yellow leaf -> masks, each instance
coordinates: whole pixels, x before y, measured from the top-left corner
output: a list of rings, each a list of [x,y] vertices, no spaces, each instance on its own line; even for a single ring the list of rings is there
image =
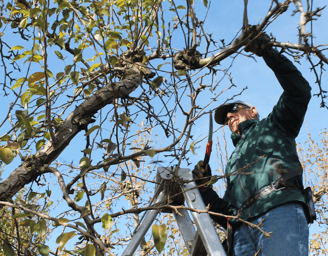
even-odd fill
[[[30,84],[40,80],[44,78],[45,76],[44,72],[37,72],[33,74],[29,77],[28,81],[29,83]]]

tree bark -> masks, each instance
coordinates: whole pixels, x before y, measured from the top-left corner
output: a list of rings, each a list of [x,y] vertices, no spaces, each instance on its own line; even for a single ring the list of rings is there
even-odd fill
[[[32,157],[30,157],[24,161],[22,165],[14,170],[0,185],[0,201],[5,201],[12,198],[16,193],[26,185],[37,179],[41,175],[49,171],[43,166],[49,165],[56,159],[69,144],[74,137],[89,124],[95,121],[92,118],[97,112],[105,106],[112,103],[115,99],[127,97],[132,92],[142,83],[143,76],[151,74],[150,70],[142,64],[135,63],[131,68],[127,69],[122,80],[118,82],[108,84],[78,106],[66,119],[63,124],[59,126],[58,130],[55,134],[56,142],[50,141]]]

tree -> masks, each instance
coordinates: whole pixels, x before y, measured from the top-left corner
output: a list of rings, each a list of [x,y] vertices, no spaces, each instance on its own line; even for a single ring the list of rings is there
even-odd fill
[[[187,166],[193,163],[192,154],[205,140],[195,136],[195,128],[222,97],[233,98],[245,90],[234,85],[231,69],[240,58],[254,59],[253,55],[243,52],[244,47],[254,38],[275,23],[278,18],[286,19],[290,14],[299,17],[294,26],[296,30],[290,32],[298,35],[293,42],[283,42],[271,35],[272,44],[299,62],[308,62],[316,79],[317,87],[317,96],[321,98],[321,107],[327,107],[325,100],[326,92],[322,82],[324,68],[328,62],[323,44],[315,44],[316,39],[312,29],[314,24],[320,24],[320,16],[324,9],[298,0],[275,1],[265,4],[266,10],[253,26],[249,25],[250,15],[248,1],[244,0],[243,11],[233,19],[239,20],[239,30],[233,31],[234,38],[227,38],[223,35],[212,35],[206,22],[209,15],[215,15],[218,2],[193,0],[181,1],[148,0],[76,1],[17,0],[2,2],[0,22],[0,47],[3,78],[1,82],[4,99],[9,99],[9,107],[2,116],[1,126],[2,130],[0,156],[6,177],[0,183],[0,201],[3,206],[15,208],[23,214],[26,221],[30,214],[62,229],[57,239],[58,247],[50,252],[54,254],[65,249],[66,244],[73,236],[80,238],[71,254],[93,255],[112,254],[115,249],[129,241],[135,221],[139,219],[139,213],[149,208],[152,186],[157,166]],[[40,212],[16,199],[17,193],[25,188],[24,193],[29,200],[52,189],[52,196],[65,199],[58,203],[62,208],[53,215],[46,210]],[[126,223],[129,232],[118,231],[120,223]],[[218,89],[223,81],[229,81],[231,85]],[[21,252],[16,245],[11,247],[19,256]],[[8,242],[3,239],[2,243],[17,243],[18,239]],[[43,247],[44,255],[48,255],[48,248]],[[228,90],[234,92],[229,96],[224,96]]]

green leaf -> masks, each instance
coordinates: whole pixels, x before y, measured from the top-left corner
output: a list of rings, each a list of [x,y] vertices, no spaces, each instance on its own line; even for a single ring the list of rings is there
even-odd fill
[[[80,74],[80,72],[74,71],[73,70],[70,74],[70,77],[72,81],[75,85],[78,85]]]
[[[19,50],[24,49],[24,47],[19,45],[17,45],[13,47],[12,46],[11,50]]]
[[[3,136],[1,139],[1,141],[10,141],[11,140],[11,136],[7,134],[8,135]]]
[[[39,253],[43,256],[48,256],[50,253],[50,248],[46,245],[42,244],[38,244],[37,248],[38,248]]]
[[[24,112],[22,112],[16,111],[16,115],[18,119],[22,121],[26,129],[27,135],[30,136],[31,136],[32,131],[33,129],[30,123],[25,116]]]
[[[181,76],[186,75],[186,71],[184,70],[178,70],[178,75]]]
[[[80,161],[79,165],[81,169],[86,168],[90,166],[90,161],[88,157],[84,157],[80,159]]]
[[[160,76],[156,78],[152,81],[151,85],[155,88],[157,88],[163,83],[161,82],[165,81],[164,77]]]
[[[34,83],[37,81],[38,81],[44,78],[45,76],[44,72],[35,72],[35,73],[31,75],[28,79],[29,84]]]
[[[165,224],[163,224],[159,226],[155,224],[154,224],[152,228],[152,233],[155,245],[156,248],[159,253],[163,250],[167,239],[167,229]]]
[[[208,0],[203,0],[204,5],[207,9],[208,4]]]
[[[77,202],[81,200],[82,199],[84,195],[84,191],[79,191],[76,195],[74,199],[75,202]]]
[[[184,5],[180,5],[175,8],[179,9],[186,9]]]
[[[62,250],[64,246],[65,246],[68,241],[76,235],[75,231],[71,231],[73,232],[64,233],[57,237],[56,242],[58,245],[59,243],[59,248],[57,249]]]
[[[153,157],[155,156],[156,152],[155,150],[147,150],[145,151],[148,156]]]
[[[76,55],[75,56],[73,59],[74,62],[80,62],[82,59],[82,53],[79,53]]]
[[[59,224],[64,224],[69,222],[70,220],[66,218],[61,218],[58,220]]]
[[[114,67],[117,65],[118,61],[116,56],[111,56],[109,59],[109,63]]]
[[[57,51],[55,51],[55,53],[60,60],[64,60],[63,55],[62,56],[61,52]]]
[[[81,227],[85,229],[86,230],[87,230],[86,226],[81,222],[75,222],[76,225]]]
[[[43,140],[39,140],[36,144],[36,150],[38,150],[45,144],[45,140],[41,139]]]
[[[148,37],[144,35],[143,36],[142,34],[141,39],[147,46],[149,44]]]
[[[30,217],[33,217],[33,215],[29,213],[18,213],[14,215],[13,218]]]
[[[110,215],[107,213],[105,213],[101,218],[102,223],[102,227],[105,229],[111,229],[112,223],[112,219],[111,215]]]
[[[36,192],[31,191],[29,194],[28,199],[29,200],[33,199],[38,193]]]
[[[4,252],[4,256],[13,256],[17,255],[15,253],[8,242],[6,242],[6,239],[3,243],[3,247],[2,245],[3,248],[2,248]]]
[[[88,136],[94,131],[97,129],[101,128],[99,127],[101,126],[98,125],[94,126],[87,131],[84,136]]]
[[[25,19],[21,20],[20,25],[19,25],[21,29],[24,29],[26,27],[27,23],[27,18],[23,18]]]
[[[0,157],[3,162],[7,165],[11,163],[16,156],[16,152],[15,154],[10,148],[6,148],[2,147],[1,149],[0,147]]]
[[[126,174],[124,170],[121,170],[121,181],[124,181],[126,178]]]
[[[115,39],[121,39],[122,38],[120,34],[122,34],[120,32],[112,31],[111,31],[108,33],[110,38]]]
[[[92,150],[89,148],[86,149],[81,151],[82,152],[86,154],[91,154]]]
[[[39,106],[43,104],[46,100],[46,99],[41,98],[39,99],[38,99],[36,103],[37,103],[37,106]]]
[[[168,62],[158,65],[157,69],[161,69],[161,68],[163,65],[172,64],[169,62]]]
[[[96,254],[96,250],[93,244],[87,244],[85,249],[84,251],[84,255],[87,256],[95,256]]]

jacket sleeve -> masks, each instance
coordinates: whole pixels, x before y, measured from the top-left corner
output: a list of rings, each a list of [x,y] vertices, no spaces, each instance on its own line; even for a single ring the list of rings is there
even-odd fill
[[[296,138],[302,125],[309,101],[311,97],[311,88],[308,83],[292,62],[275,50],[273,56],[263,56],[265,62],[273,71],[284,91],[272,112],[271,115],[274,124],[279,126],[279,128],[288,135]]]
[[[214,212],[223,214],[228,215],[232,215],[232,213],[227,204],[223,199],[219,197],[215,191],[211,188],[210,188],[204,192],[200,192],[203,199],[206,208],[209,204],[210,206],[209,210]],[[227,227],[227,219],[224,217],[220,217],[216,215],[210,215],[212,219],[213,220],[221,226],[226,229]]]

